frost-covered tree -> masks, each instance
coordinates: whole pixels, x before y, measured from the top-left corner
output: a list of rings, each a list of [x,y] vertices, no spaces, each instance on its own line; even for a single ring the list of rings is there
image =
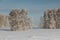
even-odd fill
[[[9,15],[11,15],[9,17],[11,28],[12,31],[21,30],[26,30],[31,28],[32,23],[30,18],[28,18],[28,14],[27,10],[23,9],[21,11],[17,9],[15,9],[11,11]]]

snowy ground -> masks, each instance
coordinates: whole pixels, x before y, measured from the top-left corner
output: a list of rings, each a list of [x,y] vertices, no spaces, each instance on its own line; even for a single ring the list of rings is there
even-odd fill
[[[58,29],[55,30],[54,28],[54,30],[50,29],[33,29],[26,31],[11,31],[8,29],[0,29],[0,40],[60,40],[60,30]]]

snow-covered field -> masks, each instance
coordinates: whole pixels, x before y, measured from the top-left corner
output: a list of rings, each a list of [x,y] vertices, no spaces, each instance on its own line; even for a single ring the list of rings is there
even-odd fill
[[[60,30],[59,29],[54,29],[53,31],[52,29],[31,29],[27,31],[11,31],[9,30],[8,29],[6,30],[5,28],[4,30],[0,29],[1,31],[0,31],[0,40],[60,40]],[[5,30],[5,31],[4,31]]]

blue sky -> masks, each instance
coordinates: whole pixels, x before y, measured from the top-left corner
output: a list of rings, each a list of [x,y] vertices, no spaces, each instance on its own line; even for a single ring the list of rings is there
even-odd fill
[[[41,16],[43,16],[44,10],[48,9],[59,8],[60,8],[60,0],[0,0],[0,14],[9,14],[12,8],[15,8],[24,9],[24,8],[28,10],[29,11],[29,15],[33,17],[35,21],[34,20],[35,24],[38,24],[39,21]]]

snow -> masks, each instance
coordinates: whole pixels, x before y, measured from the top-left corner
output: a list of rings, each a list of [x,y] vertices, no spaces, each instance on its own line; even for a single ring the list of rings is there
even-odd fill
[[[3,30],[1,31],[0,32],[0,40],[59,40],[60,38],[60,29],[32,29],[25,31],[7,31],[8,29],[6,31],[6,28],[4,32]]]

